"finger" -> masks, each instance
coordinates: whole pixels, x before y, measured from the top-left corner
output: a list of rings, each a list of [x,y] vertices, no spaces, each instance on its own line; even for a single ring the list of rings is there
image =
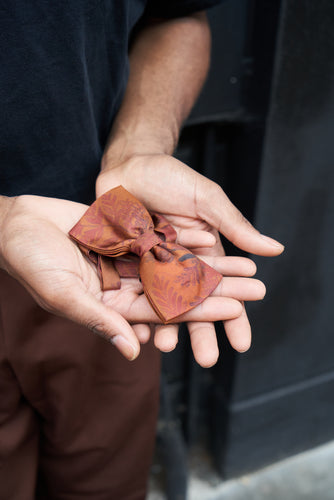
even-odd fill
[[[174,228],[177,233],[177,241],[179,244],[188,248],[193,248],[212,247],[216,244],[216,240],[215,236],[207,231],[201,230],[186,229],[178,228]]]
[[[132,327],[138,339],[141,344],[145,344],[149,341],[151,332],[150,326],[146,324],[141,324],[139,323],[132,325]]]
[[[226,256],[225,250],[222,244],[219,234],[219,232],[211,226],[206,226],[212,228],[208,231],[215,237],[216,241],[215,245],[212,247],[203,248],[199,247],[197,248],[193,248],[192,251],[195,255],[200,256],[209,257],[207,256],[214,257],[222,257]]]
[[[247,315],[246,311],[243,305],[243,310],[241,315],[237,318],[232,320],[228,320],[224,322],[224,326],[226,335],[232,347],[236,350],[240,352],[245,352],[250,348],[251,342],[251,327]]]
[[[207,297],[202,303],[186,313],[177,317],[177,322],[190,321],[217,321],[235,318],[241,314],[242,308],[239,301],[233,299],[228,297]],[[125,308],[120,302],[117,311],[131,323],[145,323],[149,322],[161,324],[161,320],[150,305],[145,296],[141,295],[136,301],[129,305],[127,304]]]
[[[242,215],[239,211],[230,201],[219,185],[213,182],[176,159],[162,155],[155,155],[150,161],[146,158],[145,162],[128,163],[124,175],[124,165],[121,169],[113,168],[113,183],[117,183],[117,176],[123,172],[123,184],[132,194],[140,199],[149,210],[158,211],[168,214],[179,214],[181,205],[183,216],[196,217],[206,221],[227,237],[230,241],[243,250],[260,255],[271,256],[281,254],[284,248],[280,243],[259,233]],[[167,163],[170,166],[167,185],[164,177],[164,189],[156,189],[163,184],[161,172],[166,171]],[[145,177],[146,183],[141,182],[141,171]],[[104,184],[102,173],[99,180]],[[107,181],[108,187],[112,186]]]
[[[253,278],[233,277],[224,277],[210,296],[215,297],[230,297],[237,300],[248,301],[252,301],[261,300],[264,298],[266,291],[265,285],[259,280]]]
[[[129,360],[134,360],[138,355],[140,351],[140,346],[134,331],[126,320],[117,312],[109,308],[93,295],[78,287],[72,286],[67,293],[49,300],[48,310],[66,317],[88,328],[97,334],[109,341]]]
[[[209,322],[190,322],[187,324],[194,356],[199,365],[205,368],[213,366],[218,361],[219,352],[216,335],[214,324]]]
[[[212,267],[217,271],[225,276],[240,276],[251,277],[256,273],[257,269],[255,263],[251,260],[247,258],[243,257],[215,256],[202,256],[201,254],[200,258],[205,262]]]
[[[154,344],[160,351],[165,352],[169,352],[174,350],[178,342],[178,334],[179,324],[161,325],[156,325],[155,329]]]
[[[196,184],[196,200],[197,216],[205,220],[217,229],[236,246],[241,249],[258,255],[269,256],[273,256],[281,254],[284,250],[284,246],[275,240],[259,233],[231,202],[219,185],[201,176]]]

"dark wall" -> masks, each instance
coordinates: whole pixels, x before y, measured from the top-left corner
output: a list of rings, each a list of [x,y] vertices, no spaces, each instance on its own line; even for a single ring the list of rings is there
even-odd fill
[[[179,158],[221,184],[230,197],[259,230],[282,241],[287,246],[284,255],[274,259],[256,258],[260,277],[266,283],[268,290],[266,300],[248,307],[254,334],[253,346],[248,353],[239,356],[227,345],[221,326],[217,324],[222,354],[216,367],[209,370],[200,369],[193,361],[186,330],[182,332],[179,348],[164,358],[163,397],[159,438],[163,457],[169,464],[169,498],[182,498],[185,488],[187,447],[199,441],[206,442],[222,475],[227,478],[252,470],[334,438],[334,405],[330,402],[334,390],[333,289],[334,266],[332,262],[334,206],[333,188],[334,128],[334,3],[330,0],[282,0],[227,0],[224,4],[212,10],[210,16],[213,32],[213,63],[208,82],[183,132],[177,154]],[[178,442],[178,461],[169,450],[173,440]],[[238,251],[226,243],[229,254]]]
[[[233,392],[226,406],[217,384],[217,407],[228,411],[228,419],[224,450],[218,445],[216,449],[217,463],[226,475],[238,474],[324,442],[334,437],[334,408],[332,396],[334,390],[333,289],[334,266],[331,261],[331,251],[334,247],[333,144],[334,114],[334,36],[333,32],[334,4],[330,0],[312,1],[285,0],[282,5],[278,45],[275,55],[275,69],[271,92],[270,111],[268,115],[254,219],[257,227],[266,233],[272,233],[287,246],[283,256],[277,259],[255,259],[259,267],[259,275],[268,285],[268,297],[261,303],[248,308],[255,334],[253,348],[245,357],[238,357],[233,370]]]

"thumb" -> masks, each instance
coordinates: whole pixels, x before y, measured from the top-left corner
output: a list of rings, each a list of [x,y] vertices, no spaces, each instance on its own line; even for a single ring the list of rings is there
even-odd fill
[[[265,256],[275,256],[281,254],[285,247],[277,241],[267,236],[263,235],[258,231],[252,225],[232,203],[219,185],[198,174],[200,178],[196,184],[196,210],[199,217],[205,220],[222,234],[237,247],[245,251],[255,254]]]
[[[66,296],[66,300],[57,301],[57,304],[53,307],[51,311],[66,317],[71,320],[84,326],[112,343],[121,353],[126,358],[131,361],[137,357],[140,351],[140,345],[134,331],[127,321],[118,313],[107,306],[93,295],[86,291],[77,289],[76,292]]]

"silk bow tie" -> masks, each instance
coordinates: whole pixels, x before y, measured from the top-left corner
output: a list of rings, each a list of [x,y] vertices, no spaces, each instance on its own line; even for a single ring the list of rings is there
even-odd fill
[[[146,297],[163,323],[171,322],[179,316],[197,306],[216,288],[222,277],[219,273],[199,259],[187,249],[175,243],[176,233],[163,216],[156,214],[151,215],[139,201],[121,186],[107,192],[96,200],[70,232],[70,237],[78,243],[81,250],[97,265],[103,290],[120,289],[120,277],[138,277],[138,271]],[[127,255],[126,259],[118,258]]]

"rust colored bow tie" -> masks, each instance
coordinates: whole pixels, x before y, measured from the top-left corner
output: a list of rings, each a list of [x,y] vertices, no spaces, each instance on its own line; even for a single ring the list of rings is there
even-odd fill
[[[151,215],[137,199],[121,186],[107,192],[96,200],[70,232],[70,237],[78,243],[81,249],[98,267],[102,290],[120,289],[120,277],[138,277],[138,272],[143,286],[144,292],[151,305],[163,323],[169,323],[198,305],[216,288],[222,277],[219,273],[199,259],[187,249],[175,243],[176,233],[163,216],[156,214]],[[139,267],[137,259],[130,256],[139,256]],[[127,258],[119,259],[122,255]]]

